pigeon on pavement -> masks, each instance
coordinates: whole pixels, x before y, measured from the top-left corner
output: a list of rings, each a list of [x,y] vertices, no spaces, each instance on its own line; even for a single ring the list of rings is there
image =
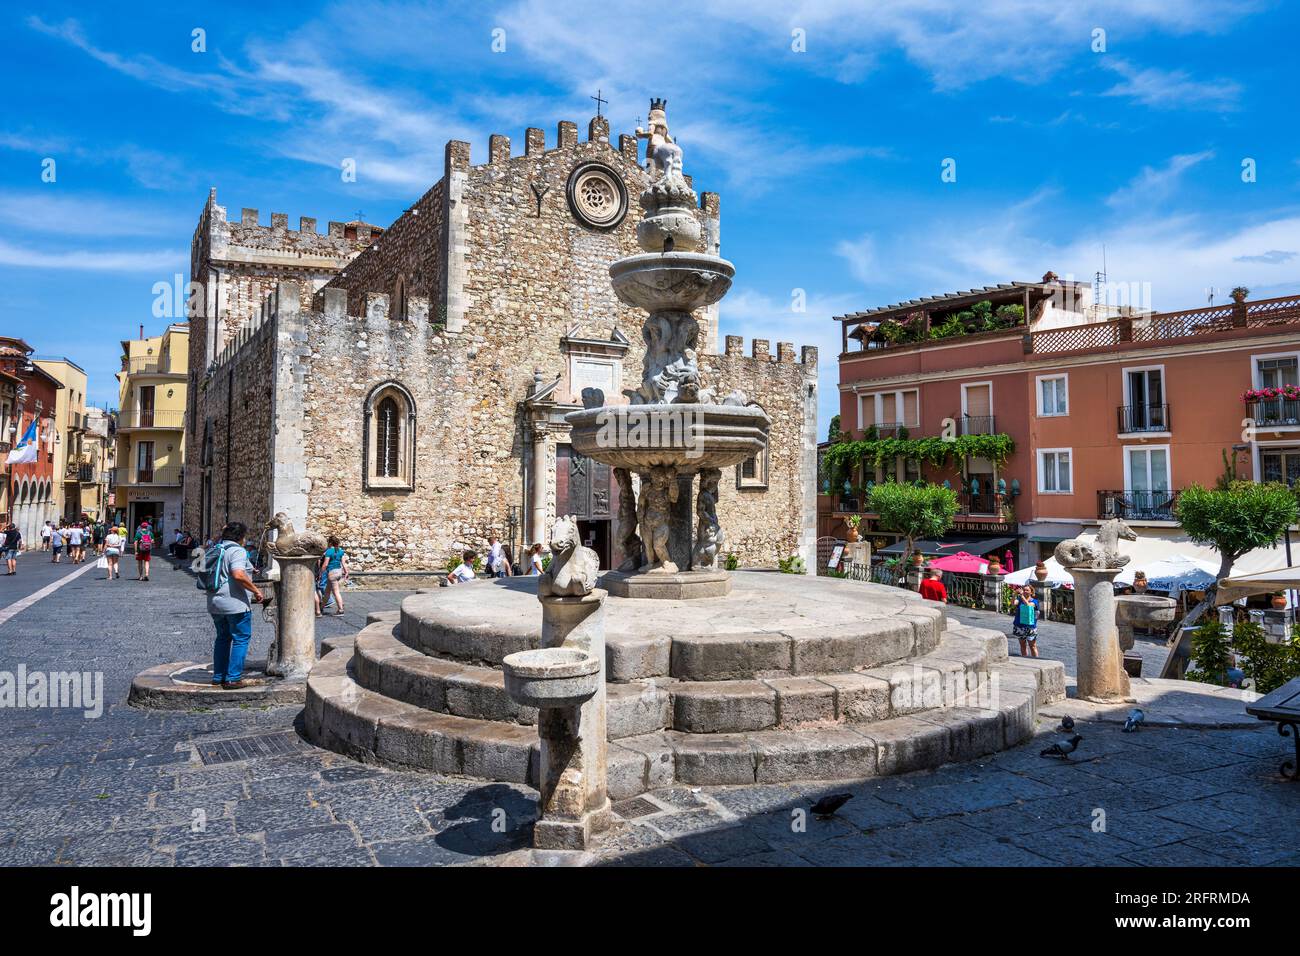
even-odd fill
[[[1137,730],[1144,721],[1145,715],[1142,709],[1138,708],[1134,708],[1128,716],[1122,728],[1122,732],[1129,733]]]
[[[1040,752],[1041,757],[1058,757],[1065,760],[1069,760],[1069,755],[1075,751],[1083,738],[1079,734],[1075,734],[1070,737],[1062,739]]]
[[[851,799],[853,795],[848,793],[841,793],[825,796],[813,803],[810,808],[811,812],[820,818],[827,818],[831,816],[841,807]]]
[[[1058,732],[1067,733],[1067,734],[1073,732],[1075,727],[1075,721],[1071,716],[1067,715],[1062,717],[1060,724],[1057,729]]]

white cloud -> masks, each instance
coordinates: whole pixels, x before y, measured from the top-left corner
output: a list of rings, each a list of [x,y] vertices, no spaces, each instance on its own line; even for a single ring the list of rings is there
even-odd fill
[[[1161,167],[1146,166],[1124,187],[1111,194],[1105,201],[1112,209],[1132,211],[1139,209],[1148,211],[1174,194],[1185,172],[1198,164],[1214,157],[1214,151],[1208,150],[1190,154],[1180,154],[1172,157]]]
[[[173,272],[186,270],[189,254],[185,249],[128,251],[76,250],[43,251],[13,245],[0,239],[0,266],[13,266],[27,268],[69,271],[154,272],[170,277]]]
[[[68,235],[125,236],[146,236],[183,230],[185,225],[174,217],[144,209],[136,202],[129,203],[65,193],[53,186],[45,186],[43,190],[30,192],[0,191],[0,222],[15,227],[26,234],[33,233]]]
[[[1138,68],[1122,58],[1110,57],[1102,61],[1102,66],[1120,75],[1124,79],[1105,91],[1102,95],[1127,97],[1148,106],[1162,108],[1202,109],[1216,111],[1230,111],[1236,109],[1243,89],[1239,83],[1226,79],[1196,80],[1184,70],[1166,70],[1155,67]]]

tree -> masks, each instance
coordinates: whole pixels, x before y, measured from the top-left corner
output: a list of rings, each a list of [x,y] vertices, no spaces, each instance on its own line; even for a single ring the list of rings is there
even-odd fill
[[[958,511],[957,495],[952,489],[932,484],[909,484],[887,482],[873,487],[869,496],[869,509],[878,515],[878,524],[881,529],[898,533],[906,539],[907,549],[903,557],[904,562],[910,559],[916,538],[938,539],[949,530]]]
[[[1226,488],[1208,489],[1195,483],[1181,492],[1175,507],[1176,517],[1194,543],[1213,548],[1222,558],[1217,579],[1227,578],[1235,561],[1253,549],[1273,546],[1290,525],[1294,524],[1300,511],[1295,494],[1284,484],[1277,482],[1259,483],[1241,480],[1226,482]]]

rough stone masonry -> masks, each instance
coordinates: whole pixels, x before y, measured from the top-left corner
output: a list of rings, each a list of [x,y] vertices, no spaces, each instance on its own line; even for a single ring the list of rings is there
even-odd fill
[[[332,223],[323,237],[308,218],[293,232],[280,212],[267,229],[248,208],[236,224],[210,194],[192,243],[192,276],[204,286],[204,315],[193,318],[184,524],[209,535],[234,518],[257,528],[275,510],[343,540],[357,570],[416,571],[443,568],[454,549],[482,546],[493,533],[520,551],[545,535],[557,512],[576,514],[606,563],[617,564],[613,530],[618,491],[606,468],[569,452],[564,414],[582,405],[582,390],[596,387],[614,404],[640,381],[641,313],[618,302],[607,274],[611,261],[638,252],[636,199],[648,182],[631,135],[611,146],[607,120],[597,117],[580,143],[575,123],[560,122],[557,145],[547,150],[542,129],[528,129],[523,155],[512,155],[508,137],[491,136],[488,162],[474,166],[467,142],[447,143],[444,176],[385,230],[363,222]],[[723,549],[746,566],[765,566],[798,552],[812,568],[815,546],[816,349],[755,340],[748,356],[738,336],[719,343],[716,307],[700,311],[700,371],[720,395],[739,388],[773,418],[766,453],[725,475],[718,512],[729,537]],[[720,197],[706,191],[696,211],[708,251],[719,254]]]

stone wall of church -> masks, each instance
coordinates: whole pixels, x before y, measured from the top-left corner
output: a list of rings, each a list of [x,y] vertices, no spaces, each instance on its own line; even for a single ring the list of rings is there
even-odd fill
[[[240,521],[249,526],[251,539],[256,540],[269,516],[274,470],[274,402],[272,394],[277,349],[276,342],[277,324],[273,315],[264,322],[247,325],[200,382],[199,390],[206,416],[210,417],[211,466],[207,471],[211,485],[207,526],[214,538],[228,521]],[[185,485],[185,526],[196,531],[202,528],[202,434],[195,444],[199,457],[190,462]],[[200,428],[206,419],[200,415]]]
[[[738,487],[737,468],[725,469],[720,487],[718,518],[727,539],[722,550],[736,554],[742,567],[774,566],[779,559],[801,551],[805,529],[799,518],[805,510],[806,481],[815,480],[817,348],[804,346],[797,360],[793,344],[778,343],[777,354],[772,354],[767,340],[754,340],[750,355],[744,355],[740,336],[726,336],[725,354],[701,356],[702,375],[723,397],[737,388],[766,411],[772,420],[769,436],[766,489]],[[810,480],[806,475],[811,448],[814,474]],[[808,428],[809,407],[812,411],[812,429]]]

